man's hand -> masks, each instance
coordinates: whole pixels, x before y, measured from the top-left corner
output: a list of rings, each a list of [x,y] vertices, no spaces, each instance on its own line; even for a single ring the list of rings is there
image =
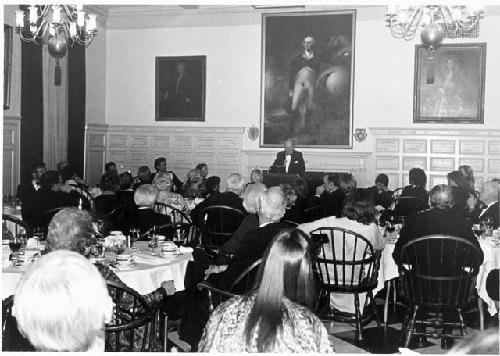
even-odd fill
[[[470,196],[467,200],[467,205],[469,209],[469,211],[473,211],[474,210],[477,203],[478,203],[478,199],[473,196]]]
[[[60,191],[64,192],[65,193],[70,193],[73,189],[74,188],[67,184],[62,184],[60,187]]]
[[[325,189],[324,185],[321,185],[317,187],[316,190],[316,196],[321,196],[321,194],[323,194],[325,190]]]
[[[173,280],[170,280],[162,282],[161,287],[166,290],[167,295],[173,295],[176,291],[176,289]]]
[[[214,265],[210,265],[208,269],[205,272],[205,279],[211,274],[216,273],[220,273],[226,270],[228,266],[226,265],[219,265],[221,266]]]

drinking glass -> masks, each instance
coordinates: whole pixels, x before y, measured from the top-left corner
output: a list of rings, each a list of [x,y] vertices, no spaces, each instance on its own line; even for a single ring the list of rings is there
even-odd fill
[[[96,258],[104,258],[104,239],[102,238],[97,238],[95,239],[95,243],[92,247],[91,252]]]
[[[97,219],[93,222],[96,234],[102,237],[104,236],[104,221],[99,219]]]
[[[12,260],[14,265],[17,266],[20,260],[20,252],[23,247],[26,243],[26,235],[24,234],[20,234],[16,235],[11,235],[9,238],[9,246],[12,252]]]
[[[152,248],[151,249],[151,253],[154,257],[156,254],[154,250],[158,245],[158,238],[156,234],[154,233],[150,234],[149,235],[148,247]]]
[[[480,224],[474,224],[473,226],[473,230],[475,234],[478,238],[481,238],[485,231],[485,227],[483,222],[478,223]]]
[[[135,244],[139,239],[140,233],[140,229],[136,227],[133,227],[129,229],[130,237],[131,248],[132,250],[136,250],[137,248],[135,245]]]
[[[492,218],[488,216],[487,218],[486,216],[482,222],[483,223],[485,232],[484,231],[485,236],[491,236],[493,231],[494,223]]]

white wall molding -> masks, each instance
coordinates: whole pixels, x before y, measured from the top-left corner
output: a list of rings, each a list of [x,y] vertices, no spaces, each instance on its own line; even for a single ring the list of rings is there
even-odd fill
[[[209,166],[211,175],[221,176],[221,188],[225,189],[225,179],[229,174],[242,171],[241,148],[242,135],[245,129],[241,127],[180,127],[156,126],[88,124],[86,132],[86,176],[90,184],[96,184],[103,171],[104,163],[110,161],[116,162],[119,172],[129,170],[135,176],[140,165],[147,165],[154,172],[154,160],[161,155],[167,159],[167,168],[175,171],[181,180],[185,180],[188,171],[193,168],[199,163],[204,162]]]
[[[422,168],[427,174],[428,178],[427,189],[437,184],[447,183],[447,173],[457,169],[461,165],[469,165],[473,168],[476,181],[476,189],[483,182],[491,178],[500,177],[500,130],[496,129],[458,128],[449,129],[443,128],[386,128],[376,127],[369,130],[375,138],[373,169],[376,174],[385,173],[389,176],[390,188],[400,187],[408,184],[408,173],[410,168],[417,167]]]

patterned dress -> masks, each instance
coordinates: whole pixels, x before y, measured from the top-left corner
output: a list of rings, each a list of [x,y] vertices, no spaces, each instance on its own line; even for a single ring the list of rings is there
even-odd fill
[[[250,347],[246,346],[245,329],[246,323],[256,298],[252,296],[237,296],[219,305],[212,314],[205,328],[199,347],[200,352],[222,352],[226,353],[241,352],[258,352],[257,342],[258,326],[255,328]],[[307,353],[311,352],[318,353],[330,353],[334,352],[328,333],[321,320],[305,307],[285,299],[283,303],[283,313],[284,317],[282,330],[278,331],[277,340],[273,352],[288,353]]]

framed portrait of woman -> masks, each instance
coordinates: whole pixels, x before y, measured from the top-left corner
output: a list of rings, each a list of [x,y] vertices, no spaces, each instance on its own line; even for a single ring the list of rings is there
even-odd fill
[[[430,122],[449,123],[483,123],[485,70],[486,43],[465,43],[463,44],[450,44],[442,45],[430,51],[427,46],[417,45],[415,52],[414,115],[414,123]]]

